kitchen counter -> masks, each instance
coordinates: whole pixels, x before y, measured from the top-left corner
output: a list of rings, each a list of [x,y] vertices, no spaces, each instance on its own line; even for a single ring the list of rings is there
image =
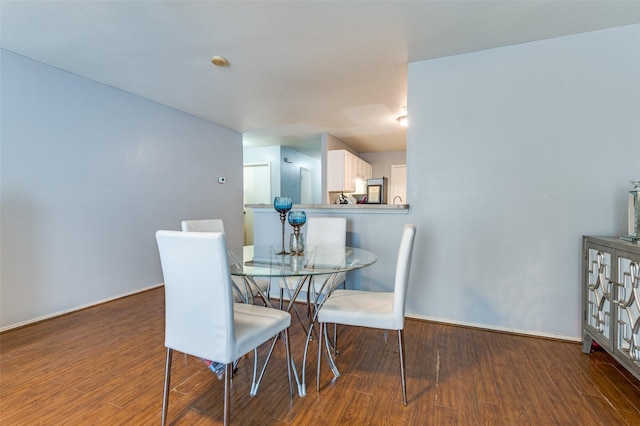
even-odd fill
[[[351,213],[356,213],[360,212],[365,213],[371,212],[382,213],[408,213],[409,208],[409,204],[294,204],[291,210],[303,210],[307,211],[314,210],[347,210]],[[262,209],[270,209],[275,211],[272,204],[246,204],[245,208]]]

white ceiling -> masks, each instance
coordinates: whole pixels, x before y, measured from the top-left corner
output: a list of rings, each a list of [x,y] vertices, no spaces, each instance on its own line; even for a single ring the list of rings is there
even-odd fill
[[[44,63],[169,106],[244,133],[247,140],[262,141],[303,139],[326,131],[363,153],[405,149],[406,132],[395,120],[407,102],[407,63],[640,22],[640,1],[230,1],[0,1],[0,6],[0,47]],[[227,57],[229,67],[215,68],[209,60],[215,55]]]

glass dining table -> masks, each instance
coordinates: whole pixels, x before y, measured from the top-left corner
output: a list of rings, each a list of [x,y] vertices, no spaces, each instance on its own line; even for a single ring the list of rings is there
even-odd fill
[[[231,276],[241,277],[243,285],[237,289],[246,303],[252,303],[254,297],[260,297],[267,306],[272,306],[268,294],[263,293],[255,280],[259,278],[275,278],[295,283],[291,285],[285,281],[280,282],[289,300],[286,307],[287,312],[294,311],[307,337],[305,343],[301,373],[298,374],[293,357],[291,359],[294,375],[300,396],[306,396],[305,370],[309,343],[312,339],[317,312],[333,289],[342,281],[341,276],[345,273],[369,266],[377,262],[377,255],[364,249],[346,246],[324,245],[312,245],[306,248],[303,255],[277,254],[279,250],[276,246],[244,246],[243,248],[228,250]],[[310,315],[307,321],[305,315],[301,316],[294,304],[307,283],[307,294],[306,301]],[[327,359],[332,370],[339,375],[329,355]]]

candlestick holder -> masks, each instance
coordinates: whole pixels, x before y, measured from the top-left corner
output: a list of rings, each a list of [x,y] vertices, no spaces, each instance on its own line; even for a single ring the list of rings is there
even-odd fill
[[[292,202],[291,198],[285,197],[276,197],[274,200],[274,206],[275,210],[279,212],[282,225],[282,248],[281,252],[275,254],[281,255],[285,255],[289,254],[285,249],[284,237],[285,233],[285,224],[287,213],[291,210],[292,206]]]

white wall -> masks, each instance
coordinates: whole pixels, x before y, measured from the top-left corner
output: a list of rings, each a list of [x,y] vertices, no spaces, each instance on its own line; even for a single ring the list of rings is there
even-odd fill
[[[360,158],[372,165],[372,177],[387,177],[391,184],[391,166],[393,165],[406,164],[406,151],[392,151],[388,152],[361,153]]]
[[[625,232],[627,182],[640,176],[640,25],[620,28],[409,64],[408,193],[412,209],[398,222],[413,221],[418,227],[407,310],[410,315],[489,327],[577,338],[580,334],[580,238],[582,234],[619,234]],[[242,135],[162,106],[2,51],[0,266],[0,327],[5,327],[157,284],[162,279],[153,234],[159,228],[178,229],[180,218],[223,217],[231,238],[242,239]],[[376,228],[363,228],[361,234],[376,236]],[[227,176],[227,185],[215,184],[218,175]]]
[[[242,241],[242,138],[240,134],[175,110],[41,64],[3,50],[1,54],[1,224],[0,327],[5,328],[160,284],[162,277],[154,234],[157,229],[180,229],[180,220],[213,217],[223,218],[231,243],[238,246]],[[217,176],[227,177],[227,185],[217,184]]]
[[[617,235],[625,232],[627,192],[631,187],[628,180],[640,178],[640,25],[624,27],[409,64],[408,109],[411,117],[407,148],[408,198],[411,202],[410,218],[418,228],[407,311],[424,317],[503,329],[578,338],[581,330],[581,235]]]

